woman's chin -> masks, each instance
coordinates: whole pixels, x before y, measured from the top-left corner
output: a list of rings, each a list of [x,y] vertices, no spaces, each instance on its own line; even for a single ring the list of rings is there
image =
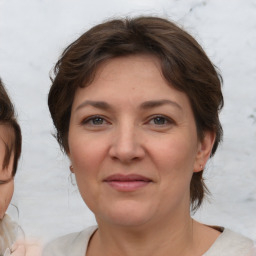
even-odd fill
[[[97,221],[100,225],[101,222],[107,223],[112,225],[116,225],[126,227],[137,227],[143,225],[149,221],[152,217],[153,214],[154,216],[154,210],[153,212],[152,207],[150,207],[144,204],[136,202],[130,202],[128,205],[127,201],[125,204],[121,204],[113,206],[114,207],[109,207],[100,213],[104,212],[104,215],[98,216],[97,217],[97,213],[95,214]]]

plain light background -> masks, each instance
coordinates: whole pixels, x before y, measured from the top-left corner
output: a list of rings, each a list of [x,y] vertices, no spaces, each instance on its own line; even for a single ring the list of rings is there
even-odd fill
[[[218,66],[224,78],[223,92],[225,99],[225,106],[221,116],[224,132],[224,141],[214,159],[209,162],[205,175],[207,184],[212,194],[210,198],[196,214],[195,218],[209,224],[225,226],[250,237],[256,240],[256,97],[256,0],[210,0],[206,1],[194,0],[143,0],[137,1],[105,0],[0,0],[0,75],[6,85],[17,110],[23,134],[23,150],[16,179],[16,189],[13,202],[20,210],[19,222],[28,236],[35,236],[48,240],[60,235],[79,230],[95,223],[94,218],[81,199],[77,187],[71,183],[68,159],[60,152],[58,144],[51,134],[54,130],[47,106],[47,96],[50,86],[49,73],[64,48],[89,28],[106,19],[116,17],[144,15],[156,15],[175,21],[195,37],[203,47],[214,64]]]

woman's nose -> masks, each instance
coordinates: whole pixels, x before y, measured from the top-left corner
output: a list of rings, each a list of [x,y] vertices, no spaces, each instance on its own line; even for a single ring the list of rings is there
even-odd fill
[[[113,133],[110,150],[109,151],[110,156],[114,159],[124,163],[129,163],[135,161],[133,160],[138,160],[142,159],[145,155],[145,151],[141,134],[139,134],[138,128],[135,127],[131,125],[124,125],[122,126],[117,128]]]

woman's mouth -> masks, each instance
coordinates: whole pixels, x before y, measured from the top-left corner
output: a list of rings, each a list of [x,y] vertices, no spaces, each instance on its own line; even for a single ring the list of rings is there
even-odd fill
[[[113,188],[119,191],[128,192],[134,191],[142,188],[152,183],[152,180],[146,177],[140,175],[134,174],[127,175],[119,174],[114,174],[104,179],[105,184],[106,183]]]

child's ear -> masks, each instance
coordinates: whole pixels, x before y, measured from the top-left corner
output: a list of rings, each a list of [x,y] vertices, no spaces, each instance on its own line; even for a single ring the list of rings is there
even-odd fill
[[[74,173],[74,170],[72,164],[71,164],[69,168],[70,168],[71,173]]]
[[[69,170],[70,168],[71,173],[74,173],[74,169],[72,165],[72,161],[69,150],[67,150],[66,153],[70,161],[70,163]]]
[[[198,149],[194,166],[194,172],[198,172],[203,170],[211,154],[212,150],[215,140],[216,136],[215,132],[211,131],[206,131],[205,130],[203,139],[198,143]]]

